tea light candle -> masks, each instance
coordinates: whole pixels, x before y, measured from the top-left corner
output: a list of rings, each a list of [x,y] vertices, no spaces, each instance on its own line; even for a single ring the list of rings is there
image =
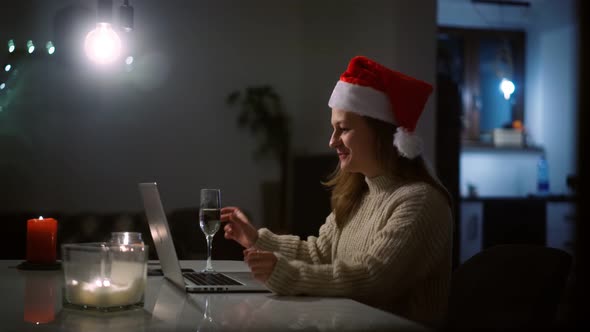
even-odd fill
[[[147,279],[147,265],[144,263],[120,262],[110,262],[108,270],[102,267],[106,264],[101,264],[101,269],[89,275],[88,271],[80,266],[69,266],[73,268],[68,268],[68,264],[66,261],[66,269],[64,295],[67,303],[98,308],[103,308],[118,307],[142,303]]]
[[[29,219],[27,222],[27,245],[26,258],[27,262],[37,264],[53,264],[56,260],[57,225],[57,221],[52,218],[43,218],[42,216],[37,219]]]
[[[105,308],[112,307],[129,305],[137,303],[142,299],[145,287],[145,280],[141,279],[132,280],[127,285],[121,285],[113,283],[108,279],[98,278],[90,283],[73,281],[66,285],[66,290],[69,302],[75,304],[101,308]]]

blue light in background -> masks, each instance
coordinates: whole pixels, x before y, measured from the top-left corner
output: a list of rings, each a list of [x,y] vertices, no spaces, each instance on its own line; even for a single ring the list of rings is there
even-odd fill
[[[497,53],[502,41],[498,40],[490,39],[481,41],[479,58],[480,68],[480,83],[481,103],[482,107],[480,115],[480,132],[490,132],[496,128],[502,128],[503,126],[512,122],[512,107],[511,103],[506,101],[502,92],[497,89],[501,83],[501,77],[498,76],[497,67]]]
[[[478,151],[463,151],[460,158],[460,167],[461,171],[460,176],[461,196],[468,197],[468,186],[471,185],[475,187],[480,197],[525,197],[530,194],[535,194],[537,191],[537,162],[543,150],[532,150],[525,153],[508,150],[503,151],[499,150],[494,152]]]
[[[515,90],[515,86],[513,82],[505,78],[503,78],[500,84],[500,90],[501,90],[503,94],[505,99],[509,101],[510,97]]]

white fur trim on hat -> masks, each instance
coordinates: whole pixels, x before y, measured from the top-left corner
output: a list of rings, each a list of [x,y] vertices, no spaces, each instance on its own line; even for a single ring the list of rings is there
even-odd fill
[[[392,106],[390,102],[389,97],[382,92],[367,86],[357,85],[342,81],[338,81],[333,91],[328,103],[329,107],[352,112],[394,124],[396,124],[392,110]]]
[[[416,135],[412,132],[408,132],[404,127],[398,127],[394,135],[394,139],[393,143],[399,151],[400,155],[409,159],[413,159],[422,153],[422,141],[420,137]]]

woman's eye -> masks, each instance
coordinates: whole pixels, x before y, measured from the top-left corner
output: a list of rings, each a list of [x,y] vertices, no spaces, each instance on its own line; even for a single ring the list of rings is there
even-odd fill
[[[349,128],[341,128],[343,127],[339,128],[341,130],[339,131],[345,132],[349,130]]]

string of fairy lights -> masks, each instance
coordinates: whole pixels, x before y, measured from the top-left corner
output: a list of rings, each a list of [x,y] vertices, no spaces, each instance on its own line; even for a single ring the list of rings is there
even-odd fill
[[[133,29],[133,22],[134,10],[128,0],[124,0],[119,9],[119,15],[120,25],[118,30],[112,23],[113,0],[97,0],[97,26],[86,35],[85,40],[80,40],[80,45],[84,50],[88,59],[99,66],[107,66],[118,63],[122,64],[127,72],[132,71],[134,64],[134,59],[131,46],[122,44],[131,42],[130,34]],[[43,41],[10,39],[1,43],[6,43],[4,50],[0,52],[0,66],[0,113],[4,110],[10,102],[11,90],[15,88],[19,74],[26,66],[27,59],[52,56],[57,52],[56,46],[53,40]],[[44,51],[41,45],[45,46]]]
[[[2,66],[0,70],[0,113],[5,109],[7,103],[6,98],[14,87],[16,83],[16,79],[19,75],[26,59],[29,58],[37,58],[41,56],[53,56],[56,52],[56,47],[53,41],[43,41],[37,42],[31,39],[25,40],[10,39],[5,42],[5,47],[3,51],[0,51],[0,54],[5,53],[0,58],[4,60],[0,64]],[[38,44],[45,45],[44,51]]]

